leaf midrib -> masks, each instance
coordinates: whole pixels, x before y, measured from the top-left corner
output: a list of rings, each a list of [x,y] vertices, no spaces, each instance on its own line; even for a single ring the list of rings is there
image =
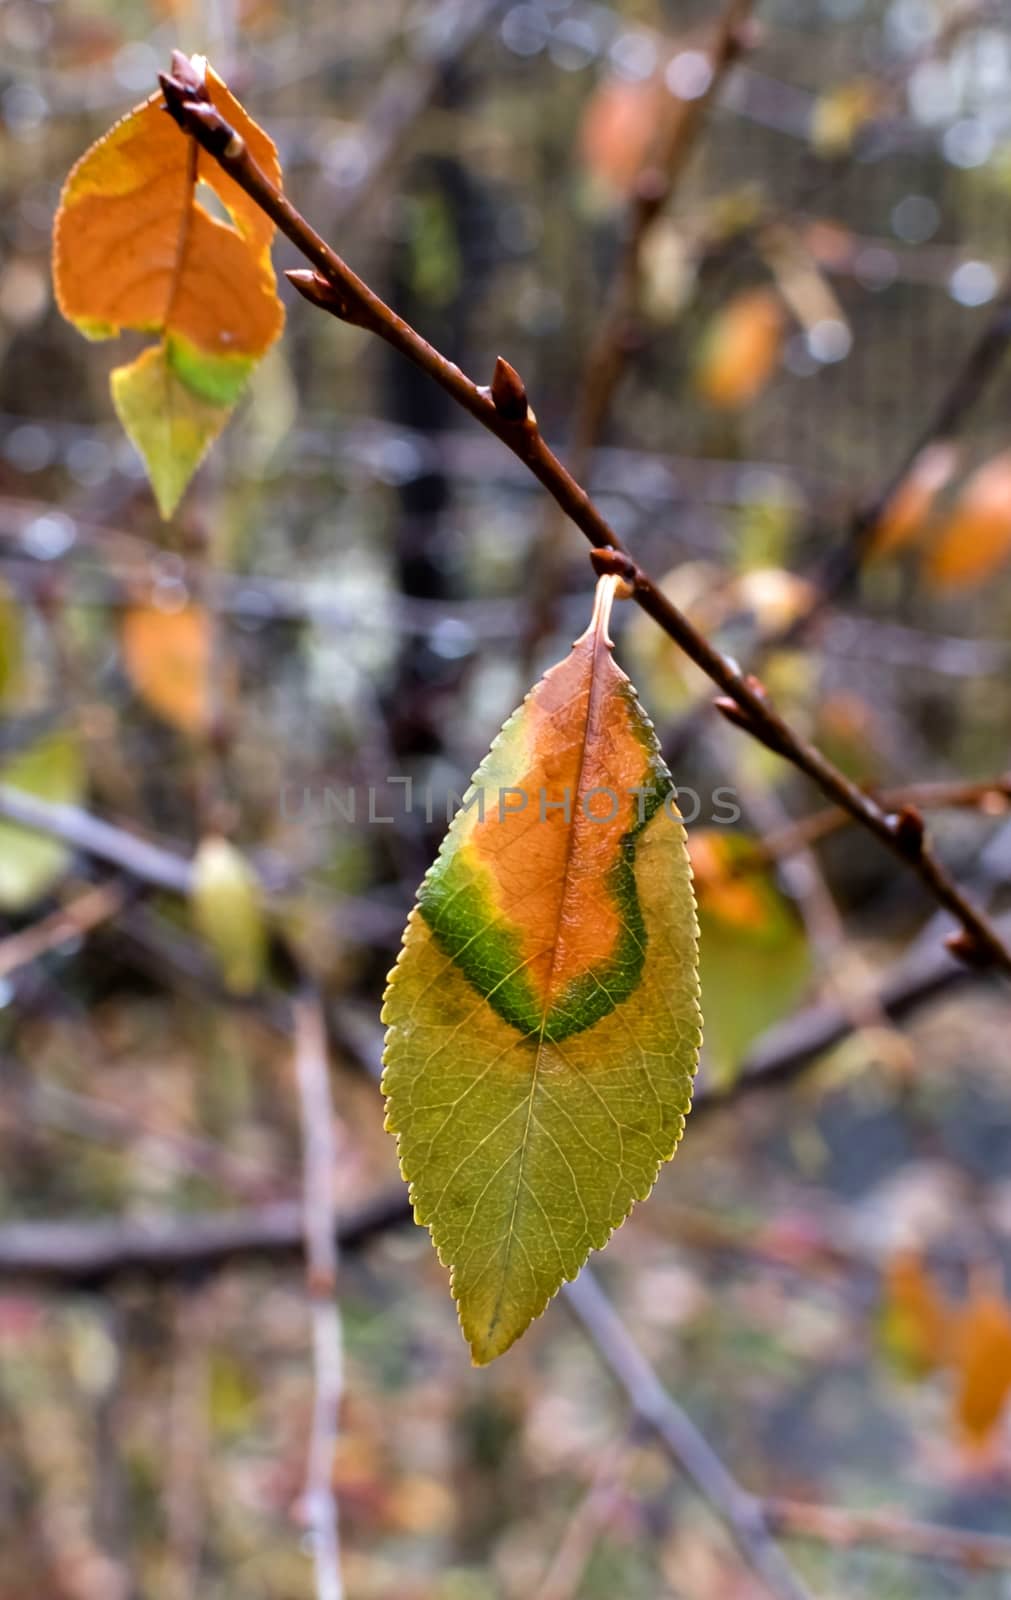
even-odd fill
[[[527,1114],[520,1145],[520,1153],[499,1288],[488,1325],[489,1335],[499,1321],[516,1233],[515,1226],[529,1145],[547,1023],[551,1010],[552,982],[557,961],[559,943],[558,934],[562,921],[562,914],[569,890],[570,871],[576,843],[577,826],[574,821],[570,826],[564,863],[551,965],[547,981],[527,1106]],[[590,679],[574,796],[574,802],[582,792],[582,781],[586,763],[588,738],[599,690],[597,665],[601,648],[606,651],[611,647],[606,640],[608,616],[604,611],[596,621],[593,638]]]

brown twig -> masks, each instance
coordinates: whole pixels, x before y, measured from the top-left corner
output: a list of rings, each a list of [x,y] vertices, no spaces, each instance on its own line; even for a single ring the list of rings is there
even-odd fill
[[[304,1261],[305,1244],[302,1205],[286,1201],[225,1212],[166,1217],[148,1221],[25,1222],[0,1225],[0,1277],[59,1288],[93,1288],[123,1277],[138,1276],[155,1281],[194,1278],[246,1260]],[[377,1236],[410,1219],[411,1212],[403,1186],[396,1187],[341,1218],[334,1233],[340,1250],[354,1252]]]
[[[12,786],[0,783],[0,817],[59,840],[87,856],[115,867],[137,884],[185,897],[191,892],[193,865],[189,856],[145,840],[136,834],[92,815],[81,807],[48,802]],[[403,915],[398,907],[375,899],[351,896],[342,898],[337,909],[337,922],[352,931],[360,941],[376,943],[384,947],[402,930]],[[271,891],[288,886],[290,874],[286,871],[264,874],[262,886],[269,908]],[[120,911],[116,926],[129,927],[132,913]]]
[[[79,939],[103,923],[115,918],[129,901],[132,890],[113,880],[89,888],[59,909],[30,926],[0,941],[0,979],[9,977],[20,968],[30,964],[47,954]]]
[[[1011,774],[1004,774],[996,778],[977,781],[935,781],[871,791],[880,807],[889,812],[896,812],[905,807],[914,807],[920,810],[977,810],[987,816],[999,816],[1011,809]],[[756,846],[752,863],[757,867],[781,860],[822,840],[850,824],[851,816],[835,807],[827,807],[767,834]]]
[[[970,1571],[990,1571],[1011,1569],[1011,1538],[912,1520],[886,1512],[867,1512],[832,1506],[765,1497],[762,1502],[767,1522],[774,1531],[787,1537],[811,1540],[838,1548],[874,1547],[910,1557],[958,1567]]]
[[[627,1439],[619,1446],[609,1445],[601,1452],[586,1490],[569,1519],[551,1559],[538,1584],[538,1600],[574,1600],[581,1586],[588,1565],[601,1535],[614,1519],[621,1502],[621,1482],[628,1465],[629,1443]]]
[[[760,1500],[740,1487],[707,1440],[664,1387],[656,1373],[630,1337],[615,1310],[588,1267],[562,1289],[567,1305],[584,1329],[601,1359],[624,1391],[639,1418],[646,1422],[697,1489],[723,1520],[748,1567],[760,1577],[769,1593],[792,1600],[805,1600],[807,1591],[774,1541]]]
[[[333,1486],[333,1471],[343,1384],[342,1328],[337,1298],[336,1147],[324,1018],[318,994],[308,987],[294,1001],[294,1052],[299,1098],[303,1161],[302,1223],[304,1234],[307,1289],[311,1308],[314,1358],[314,1394],[304,1499],[305,1516],[312,1538],[317,1600],[343,1600],[337,1506]]]
[[[381,300],[326,243],[253,161],[243,140],[212,105],[178,76],[160,77],[168,111],[183,131],[196,139],[305,256],[314,269],[289,272],[288,277],[303,296],[338,319],[371,331],[428,373],[461,406],[505,443],[527,466],[591,542],[597,571],[615,573],[627,579],[637,602],[724,693],[717,705],[732,720],[814,780],[832,801],[842,807],[915,871],[932,896],[962,925],[953,947],[962,960],[997,966],[1011,975],[1011,951],[987,918],[964,895],[934,855],[924,833],[914,837],[782,720],[760,682],[746,677],[733,662],[716,650],[630,559],[606,519],[546,443],[530,406],[520,415],[527,393],[516,371],[499,357],[491,387],[478,386]]]

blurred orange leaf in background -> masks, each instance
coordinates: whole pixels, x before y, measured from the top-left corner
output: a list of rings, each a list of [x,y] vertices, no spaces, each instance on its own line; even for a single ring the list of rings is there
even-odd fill
[[[924,562],[925,576],[936,586],[948,588],[964,587],[983,582],[994,573],[1011,553],[1011,450],[997,455],[976,470],[967,481],[950,515],[941,528]]]
[[[923,1376],[943,1365],[949,1353],[952,1316],[952,1308],[926,1270],[920,1253],[903,1249],[887,1264],[884,1274],[884,1301],[881,1329],[886,1348],[900,1366],[913,1376]]]
[[[1002,1292],[988,1285],[974,1292],[957,1319],[952,1332],[953,1350],[957,1380],[954,1402],[957,1423],[969,1442],[978,1447],[986,1445],[1002,1416],[1011,1388],[1011,1313]]]
[[[937,495],[951,479],[958,465],[958,449],[949,442],[934,442],[921,451],[886,504],[874,527],[869,553],[873,557],[889,555],[907,546],[924,532]]]
[[[697,392],[709,406],[722,410],[739,410],[753,402],[768,383],[779,363],[785,327],[784,309],[777,293],[769,287],[759,287],[738,292],[712,319],[702,341],[695,377]]]
[[[655,142],[664,99],[670,99],[659,77],[630,81],[615,76],[604,79],[589,98],[580,128],[579,145],[584,166],[597,181],[620,195],[627,195],[647,162]]]
[[[125,671],[138,694],[153,711],[179,729],[192,735],[206,730],[210,720],[210,686],[211,636],[208,614],[200,607],[192,604],[172,613],[148,606],[137,606],[125,612],[120,633]]]

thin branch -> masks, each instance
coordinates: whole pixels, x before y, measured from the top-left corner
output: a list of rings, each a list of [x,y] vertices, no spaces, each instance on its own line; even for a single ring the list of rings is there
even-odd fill
[[[769,1592],[786,1600],[806,1600],[807,1591],[774,1541],[760,1501],[738,1484],[700,1431],[663,1386],[656,1373],[629,1336],[615,1310],[588,1268],[584,1268],[577,1279],[563,1287],[566,1303],[591,1340],[594,1349],[628,1397],[637,1415],[654,1430],[666,1449],[726,1525],[748,1567],[760,1577]]]
[[[762,1504],[769,1527],[786,1536],[815,1541],[838,1548],[874,1547],[902,1555],[972,1571],[990,1571],[1011,1569],[1011,1538],[912,1520],[886,1512],[867,1512],[777,1498],[764,1498]]]
[[[71,847],[119,868],[133,879],[154,888],[185,896],[191,891],[192,865],[186,858],[152,844],[122,829],[94,817],[78,807],[47,802],[9,784],[0,784],[0,815],[7,820],[60,839]]]
[[[307,988],[294,1001],[295,1066],[298,1085],[303,1158],[302,1224],[304,1232],[307,1286],[312,1318],[314,1361],[314,1395],[304,1502],[306,1517],[312,1537],[317,1600],[343,1600],[337,1506],[332,1479],[343,1385],[343,1336],[337,1297],[336,1187],[336,1148],[324,1019],[318,994]]]
[[[992,779],[973,781],[941,780],[872,791],[879,806],[890,812],[911,806],[921,810],[975,810],[987,817],[997,817],[1011,809],[1011,772]],[[794,821],[769,833],[756,845],[753,858],[742,865],[760,867],[771,861],[779,861],[828,837],[850,824],[852,818],[835,807],[828,807]]]
[[[601,1453],[586,1491],[568,1521],[551,1559],[538,1584],[538,1600],[574,1600],[600,1537],[614,1519],[621,1503],[621,1482],[628,1466],[629,1442],[626,1438],[622,1446],[608,1445]]]
[[[291,282],[308,300],[343,321],[370,330],[429,374],[457,403],[504,442],[527,466],[591,542],[598,572],[616,572],[629,582],[635,600],[723,692],[726,699],[717,703],[734,721],[814,780],[832,801],[842,807],[915,871],[932,896],[962,925],[953,947],[963,960],[996,965],[1011,975],[1011,952],[989,920],[964,895],[935,856],[922,826],[886,813],[813,746],[798,736],[779,716],[763,686],[716,649],[629,558],[611,526],[543,439],[519,375],[500,357],[490,388],[479,387],[380,299],[324,241],[255,163],[241,137],[191,82],[164,74],[160,79],[168,110],[183,131],[196,139],[305,256],[315,270],[288,273]]]
[[[88,856],[115,867],[139,885],[187,897],[191,891],[193,868],[191,859],[180,852],[150,843],[132,832],[93,816],[81,807],[45,801],[12,786],[0,783],[0,817],[58,840]],[[359,942],[373,942],[384,947],[401,932],[404,914],[399,906],[378,898],[343,896],[336,909],[338,924],[353,932]],[[293,875],[279,866],[275,859],[261,875],[262,887],[269,903],[270,891],[287,887]],[[129,912],[119,917],[119,927],[128,926],[132,918]]]
[[[95,928],[117,916],[130,899],[130,889],[113,880],[89,888],[59,909],[30,926],[0,941],[0,979],[6,979],[19,969],[64,946],[75,943]]]
[[[140,1276],[154,1281],[198,1278],[238,1262],[304,1260],[305,1247],[302,1205],[288,1201],[227,1212],[166,1217],[144,1221],[26,1222],[0,1225],[0,1277],[56,1288],[93,1289],[121,1277]],[[339,1220],[334,1234],[340,1249],[352,1253],[412,1216],[403,1187],[385,1192]]]

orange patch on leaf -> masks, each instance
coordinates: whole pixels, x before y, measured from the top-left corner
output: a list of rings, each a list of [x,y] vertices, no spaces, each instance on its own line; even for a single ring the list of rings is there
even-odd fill
[[[605,622],[594,625],[577,641],[568,657],[546,675],[526,704],[532,761],[517,786],[527,798],[523,810],[493,805],[475,829],[471,844],[493,877],[498,909],[518,935],[531,982],[549,1008],[572,981],[604,964],[614,953],[623,926],[621,909],[608,891],[608,874],[617,861],[621,839],[638,821],[639,798],[627,792],[643,782],[646,763],[643,746],[637,738],[624,690],[628,680],[613,660]]]

